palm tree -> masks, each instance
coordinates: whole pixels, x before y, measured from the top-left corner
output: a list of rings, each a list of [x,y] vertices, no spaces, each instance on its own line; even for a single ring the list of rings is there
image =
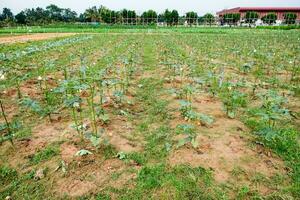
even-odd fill
[[[86,10],[85,13],[86,18],[90,19],[91,22],[95,22],[98,21],[100,16],[99,17],[99,13],[98,10],[96,6],[93,6],[93,7]]]

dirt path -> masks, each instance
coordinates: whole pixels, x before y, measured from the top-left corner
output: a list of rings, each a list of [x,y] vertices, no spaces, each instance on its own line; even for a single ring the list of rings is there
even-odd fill
[[[0,44],[7,44],[18,43],[22,43],[30,41],[36,41],[50,39],[60,37],[62,37],[76,35],[76,33],[36,33],[38,34],[33,34],[12,36],[8,36],[0,37]]]

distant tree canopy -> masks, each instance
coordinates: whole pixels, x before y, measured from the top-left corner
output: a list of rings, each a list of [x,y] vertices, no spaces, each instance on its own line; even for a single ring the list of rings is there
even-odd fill
[[[99,21],[100,17],[99,11],[98,10],[96,6],[93,6],[93,7],[86,9],[84,13],[84,17],[86,18],[86,21],[90,22],[94,22]]]
[[[123,23],[130,23],[128,24],[134,23],[136,22],[136,18],[137,16],[135,11],[134,10],[130,10],[124,9],[119,12],[121,12],[121,16],[123,20]]]
[[[278,16],[274,13],[268,13],[268,14],[263,17],[262,16],[262,21],[265,23],[269,24],[273,24],[276,23],[277,17]]]
[[[296,23],[296,19],[297,17],[296,13],[287,13],[284,15],[285,23],[288,24],[295,24]]]
[[[223,17],[223,22],[225,23],[232,24],[236,24],[240,19],[241,15],[238,13],[226,13],[228,14],[224,14]]]
[[[215,17],[210,13],[205,14],[202,18],[201,21],[203,20],[204,23],[207,23],[211,25],[215,22]]]
[[[249,11],[250,12],[246,12],[245,18],[245,22],[248,23],[252,24],[253,23],[254,23],[258,20],[259,16],[257,12]]]
[[[13,14],[9,8],[3,8],[3,10],[1,16],[2,21],[3,20],[8,20],[6,21],[10,20],[13,20],[14,17]]]
[[[186,20],[189,25],[197,23],[198,18],[198,14],[196,12],[190,11],[192,12],[187,12],[185,18],[186,16]]]
[[[5,7],[0,15],[0,21],[4,21],[7,25],[9,23],[26,24],[30,25],[45,24],[57,22],[74,22],[78,20],[77,14],[76,12],[71,10],[72,9],[64,9],[52,4],[48,6],[44,9],[39,7],[30,9],[26,9],[20,12],[16,15],[14,16],[10,9],[6,8]]]
[[[143,12],[141,16],[142,21],[143,23],[145,22],[150,24],[156,22],[158,16],[156,12],[153,10],[149,10],[144,12]]]
[[[167,9],[166,9],[163,15],[163,18],[164,22],[168,23],[166,24],[171,26],[173,25],[177,25],[179,21],[179,14],[177,10],[174,10],[170,11]]]

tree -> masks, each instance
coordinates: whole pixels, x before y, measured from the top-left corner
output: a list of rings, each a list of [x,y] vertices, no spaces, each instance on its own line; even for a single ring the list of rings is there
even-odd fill
[[[172,23],[172,13],[167,9],[166,9],[163,15],[164,22],[168,23],[167,24],[167,25],[171,25]]]
[[[198,16],[196,12],[187,12],[186,15],[186,20],[189,25],[191,25],[197,23]]]
[[[294,13],[285,13],[284,15],[285,23],[288,24],[295,24],[296,22],[297,15]]]
[[[86,22],[87,20],[85,14],[81,13],[78,18],[78,21],[81,22]]]
[[[130,23],[128,24],[134,23],[136,22],[136,18],[137,16],[134,10],[130,10],[124,9],[121,11],[121,15],[124,21],[125,18],[126,23]]]
[[[62,13],[63,9],[62,9],[57,6],[53,4],[50,4],[50,5],[46,7],[47,12],[48,11],[50,19],[53,21],[61,21],[63,20]]]
[[[236,24],[240,19],[240,14],[238,13],[226,13],[228,14],[224,14],[223,17],[223,22],[226,23],[231,24],[229,25],[233,24]]]
[[[99,13],[96,6],[93,6],[93,7],[86,9],[85,13],[84,14],[88,21],[93,22],[95,22],[99,20]]]
[[[277,19],[277,15],[274,13],[269,13],[263,17],[262,20],[263,22],[269,24],[270,25],[275,23]]]
[[[163,23],[165,21],[164,14],[163,12],[163,14],[159,14],[158,17],[158,21],[159,23]]]
[[[258,19],[259,17],[258,13],[257,12],[249,11],[247,12],[246,13],[245,18],[245,22],[251,24],[255,23]]]
[[[177,10],[173,10],[171,13],[173,24],[174,25],[178,25],[179,19],[179,14]]]
[[[2,15],[1,19],[2,18],[4,20],[8,21],[12,21],[14,17],[13,14],[9,8],[3,8]]]
[[[62,20],[65,22],[72,22],[76,21],[77,15],[77,13],[68,8],[69,9],[62,9]]]
[[[20,24],[26,24],[26,16],[24,11],[22,11],[16,15],[15,18],[17,23]]]
[[[209,24],[210,26],[215,22],[215,18],[214,15],[210,14],[212,13],[208,13],[206,14],[202,17],[202,18],[204,22]]]
[[[151,24],[157,22],[157,17],[158,17],[157,13],[153,10],[149,10],[144,12],[143,13],[141,16],[142,19],[144,23]]]
[[[163,15],[164,21],[165,23],[166,21],[167,25],[177,25],[179,20],[179,15],[177,10],[173,10],[171,13],[168,9],[166,9]]]
[[[99,9],[98,10],[100,18],[100,21],[106,23],[111,23],[111,10],[110,10],[104,6],[101,5]]]

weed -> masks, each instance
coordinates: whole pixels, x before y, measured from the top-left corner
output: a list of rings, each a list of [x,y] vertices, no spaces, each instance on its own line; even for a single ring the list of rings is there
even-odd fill
[[[33,164],[37,164],[43,161],[49,160],[50,159],[55,156],[59,154],[59,148],[56,146],[50,145],[49,144],[46,148],[39,151],[35,154],[33,156],[30,160]]]

